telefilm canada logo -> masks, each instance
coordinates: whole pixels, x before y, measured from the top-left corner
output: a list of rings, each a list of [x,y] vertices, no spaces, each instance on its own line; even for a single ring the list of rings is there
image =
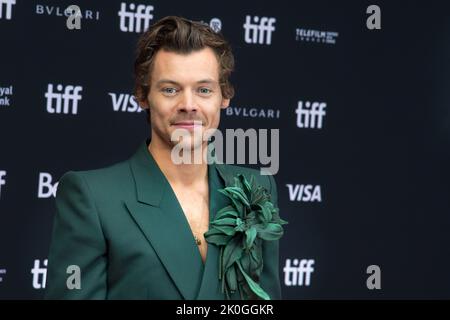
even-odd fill
[[[330,31],[324,31],[312,29],[300,28],[296,28],[296,41],[304,42],[319,43],[329,44],[333,45],[336,44],[336,40],[339,35],[338,32]]]

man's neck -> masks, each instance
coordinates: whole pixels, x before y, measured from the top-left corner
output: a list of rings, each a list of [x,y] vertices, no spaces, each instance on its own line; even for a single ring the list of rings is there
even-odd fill
[[[171,155],[172,147],[162,143],[158,143],[157,141],[152,139],[148,147],[148,149],[154,159],[165,176],[172,185],[183,187],[191,187],[202,183],[207,182],[207,169],[208,171],[207,163],[195,164],[175,164],[172,160]],[[206,152],[206,148],[203,146],[203,152]]]

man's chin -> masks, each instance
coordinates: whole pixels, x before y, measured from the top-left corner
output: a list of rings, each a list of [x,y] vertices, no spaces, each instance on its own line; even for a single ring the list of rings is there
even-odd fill
[[[177,143],[175,142],[171,142],[173,143],[171,156],[174,163],[178,164],[182,163],[187,164],[200,164],[205,161],[203,158],[205,154],[205,150],[207,149],[207,142],[199,140],[191,141],[192,142],[182,141]]]
[[[174,148],[175,146],[179,149],[183,149],[183,151],[190,152],[188,151],[193,151],[196,149],[202,148],[202,147],[206,146],[206,142],[201,140],[196,140],[194,141],[188,141],[174,142]]]

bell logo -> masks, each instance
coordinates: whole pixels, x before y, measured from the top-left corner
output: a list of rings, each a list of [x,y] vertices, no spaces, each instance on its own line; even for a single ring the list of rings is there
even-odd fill
[[[55,197],[58,185],[59,182],[56,182],[53,186],[52,182],[52,178],[51,174],[43,172],[45,173],[39,173],[38,194],[38,198],[46,198]]]

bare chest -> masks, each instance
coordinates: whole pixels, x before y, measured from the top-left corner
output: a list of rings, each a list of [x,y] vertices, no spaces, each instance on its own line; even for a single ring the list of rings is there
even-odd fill
[[[209,229],[209,200],[207,192],[195,192],[179,190],[174,189],[176,195],[190,228],[195,241],[198,247],[203,263],[206,259],[207,249],[207,244],[204,237],[204,233]]]

